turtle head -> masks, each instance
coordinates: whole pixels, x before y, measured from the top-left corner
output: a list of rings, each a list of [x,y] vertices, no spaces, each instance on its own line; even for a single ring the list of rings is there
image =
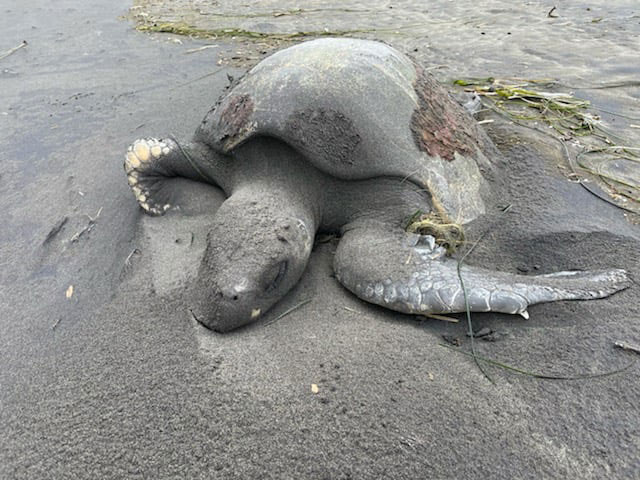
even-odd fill
[[[314,231],[309,222],[288,211],[284,204],[279,208],[264,206],[252,201],[239,206],[231,197],[217,212],[213,227],[208,236],[205,254],[192,289],[190,307],[197,320],[212,330],[225,332],[255,321],[262,316],[297,283],[305,268],[313,245]]]

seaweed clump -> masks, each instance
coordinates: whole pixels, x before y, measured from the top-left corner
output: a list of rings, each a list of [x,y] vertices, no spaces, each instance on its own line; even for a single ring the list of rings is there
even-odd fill
[[[409,220],[406,227],[406,232],[422,235],[429,235],[435,238],[435,243],[445,248],[448,255],[452,255],[465,241],[465,236],[463,227],[459,224],[450,221],[437,212],[433,212],[426,214],[418,210]]]
[[[551,79],[528,80],[522,79],[502,79],[487,77],[481,78],[454,79],[453,84],[477,95],[484,107],[518,124],[549,135],[563,144],[570,169],[569,180],[579,183],[596,196],[623,209],[636,213],[640,212],[640,179],[638,175],[640,160],[640,148],[627,145],[627,141],[605,128],[597,110],[625,117],[594,106],[588,101],[565,92],[550,91],[563,84]],[[590,187],[585,177],[590,175],[596,178],[614,200],[607,199]],[[605,85],[594,88],[612,88],[638,85],[636,82]],[[569,141],[580,150],[573,156],[569,150]],[[548,128],[544,130],[534,125],[546,124]],[[493,121],[485,120],[480,123]]]

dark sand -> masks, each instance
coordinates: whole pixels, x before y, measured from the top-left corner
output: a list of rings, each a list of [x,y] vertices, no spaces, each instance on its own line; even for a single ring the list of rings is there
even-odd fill
[[[191,56],[183,53],[201,44],[182,37],[181,44],[137,33],[116,17],[126,11],[127,2],[67,1],[32,1],[29,8],[5,1],[0,22],[3,52],[26,38],[29,46],[0,61],[0,204],[2,208],[0,238],[0,479],[66,478],[544,478],[623,479],[640,477],[640,383],[637,363],[619,375],[578,381],[545,381],[488,368],[495,384],[488,383],[470,358],[440,346],[443,333],[459,339],[465,352],[470,349],[464,325],[416,319],[365,304],[344,291],[331,276],[332,242],[319,245],[299,286],[260,323],[227,335],[213,334],[192,322],[180,295],[201,254],[207,222],[222,196],[209,188],[190,184],[183,213],[155,219],[143,216],[128,189],[122,169],[123,151],[136,136],[171,134],[188,137],[227,83],[226,73],[236,76],[242,72],[228,67],[216,74],[216,59],[234,51],[230,42]],[[548,139],[495,122],[490,132],[509,161],[503,202],[511,204],[468,261],[509,271],[549,272],[562,269],[624,267],[640,279],[640,229],[619,211],[563,177],[561,147]],[[606,300],[538,305],[530,309],[531,319],[495,314],[474,314],[474,328],[488,327],[500,333],[497,342],[476,342],[479,354],[530,370],[568,375],[616,370],[635,360],[634,354],[613,349],[615,339],[640,343],[639,287],[635,286]],[[91,230],[72,240],[97,212],[101,212]],[[69,220],[45,245],[48,233],[65,216]],[[274,323],[276,316],[308,299],[308,303]]]

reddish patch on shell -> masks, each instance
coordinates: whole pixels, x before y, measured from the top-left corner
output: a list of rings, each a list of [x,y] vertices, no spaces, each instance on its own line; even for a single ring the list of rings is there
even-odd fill
[[[254,110],[254,102],[248,94],[231,96],[225,103],[224,109],[220,114],[220,119],[219,124],[221,135],[220,141],[224,143],[226,149],[235,147],[235,140],[240,137],[245,137],[251,126],[250,120]]]
[[[454,160],[454,152],[464,155],[474,154],[479,144],[479,130],[474,120],[449,94],[437,81],[434,77],[423,71],[420,67],[416,65],[417,78],[414,87],[418,100],[418,107],[413,113],[411,120],[411,128],[414,140],[418,148],[432,156],[439,156],[444,159],[450,161]]]

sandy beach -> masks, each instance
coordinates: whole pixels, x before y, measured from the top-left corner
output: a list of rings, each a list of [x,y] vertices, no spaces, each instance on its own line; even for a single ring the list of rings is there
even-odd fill
[[[640,386],[637,354],[613,347],[616,340],[640,344],[639,285],[602,300],[542,304],[530,308],[531,319],[491,313],[473,315],[474,330],[491,329],[491,337],[476,340],[477,355],[533,372],[570,377],[623,370],[613,375],[575,380],[546,380],[487,365],[491,383],[465,353],[470,347],[463,315],[456,324],[400,314],[359,301],[337,283],[330,268],[336,241],[318,242],[301,282],[260,323],[223,335],[208,331],[190,317],[183,295],[199,264],[212,215],[224,199],[220,190],[186,182],[181,211],[154,218],[143,215],[127,185],[122,165],[125,148],[137,137],[167,135],[188,139],[226,85],[274,48],[305,38],[254,41],[244,37],[198,38],[135,30],[136,17],[149,2],[111,2],[63,0],[55,4],[34,0],[27,6],[3,1],[1,53],[28,42],[0,60],[0,225],[0,478],[239,478],[363,478],[532,478],[628,479],[640,477]],[[442,81],[471,76],[551,78],[579,87],[571,90],[611,113],[600,112],[607,127],[639,147],[640,89],[632,84],[617,89],[589,89],[595,84],[637,81],[640,10],[630,1],[584,4],[572,1],[549,16],[552,5],[539,2],[436,2],[423,12],[415,2],[379,5],[392,13],[384,22],[356,1],[340,8],[357,11],[278,15],[296,7],[267,1],[255,8],[238,7],[236,13],[263,12],[266,18],[213,18],[212,12],[230,14],[231,3],[174,2],[173,15],[188,15],[199,28],[285,33],[326,28],[371,30],[348,35],[381,39],[414,56]],[[484,127],[505,158],[501,179],[494,186],[511,209],[503,215],[496,204],[486,223],[471,228],[472,239],[489,230],[467,262],[509,272],[533,274],[572,269],[626,268],[635,282],[640,276],[640,229],[637,216],[595,196],[570,178],[562,143],[489,113]],[[335,8],[328,3],[311,2],[305,9]],[[145,9],[159,18],[167,12]]]

